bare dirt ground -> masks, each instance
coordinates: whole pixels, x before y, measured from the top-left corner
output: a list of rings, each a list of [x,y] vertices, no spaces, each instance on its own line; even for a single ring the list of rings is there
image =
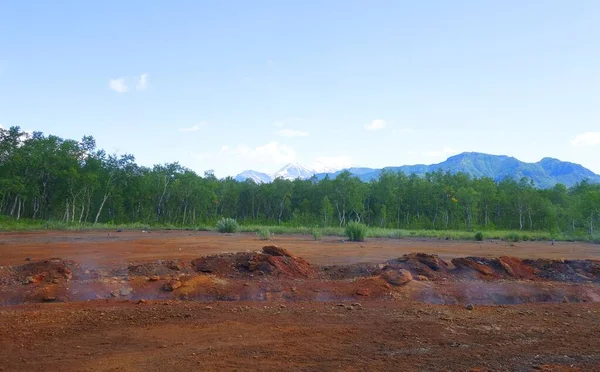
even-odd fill
[[[261,249],[266,243],[256,238],[256,234],[239,234],[233,235],[210,232],[182,231],[154,231],[148,234],[137,231],[112,232],[98,231],[82,232],[64,231],[48,232],[32,232],[0,233],[0,263],[4,265],[19,264],[27,257],[39,259],[55,257],[80,261],[90,258],[97,262],[110,264],[127,262],[162,259],[191,259],[211,254]],[[547,242],[520,242],[512,244],[501,241],[452,241],[432,239],[370,239],[366,242],[356,243],[349,242],[341,243],[341,238],[333,237],[325,237],[320,241],[313,241],[311,236],[294,235],[274,236],[269,243],[281,246],[316,265],[349,264],[364,262],[377,263],[398,257],[405,253],[418,252],[436,254],[445,259],[468,256],[490,257],[507,256],[531,258],[600,259],[600,245],[577,242],[559,242],[552,246]]]
[[[50,232],[0,233],[0,360],[0,370],[15,371],[61,370],[66,371],[264,370],[385,370],[460,371],[515,370],[600,371],[600,244],[525,242],[513,245],[499,241],[469,242],[417,239],[396,240],[374,239],[361,243],[342,242],[337,237],[315,242],[304,236],[278,236],[270,242],[259,241],[254,234],[223,235],[191,231],[127,232]]]

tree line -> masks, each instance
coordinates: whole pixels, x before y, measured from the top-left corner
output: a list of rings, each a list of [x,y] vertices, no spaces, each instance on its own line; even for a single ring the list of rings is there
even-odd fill
[[[531,230],[593,235],[600,218],[600,185],[583,181],[570,188],[559,184],[550,189],[536,189],[528,179],[515,180],[508,178],[498,182],[488,178],[473,178],[466,174],[451,174],[440,171],[427,174],[423,177],[401,173],[383,172],[378,179],[366,183],[344,171],[334,179],[285,180],[277,178],[273,183],[257,184],[251,180],[239,182],[230,177],[218,180],[211,171],[200,175],[176,162],[147,167],[136,164],[134,156],[111,154],[97,148],[93,137],[87,136],[78,141],[36,132],[29,134],[16,127],[0,130],[0,214],[16,219],[55,220],[76,224],[87,223],[122,223],[137,222],[186,226],[213,223],[221,217],[232,217],[243,223],[271,225],[282,224],[301,226],[343,226],[351,221],[360,221],[370,226],[403,229],[469,230],[480,229]]]

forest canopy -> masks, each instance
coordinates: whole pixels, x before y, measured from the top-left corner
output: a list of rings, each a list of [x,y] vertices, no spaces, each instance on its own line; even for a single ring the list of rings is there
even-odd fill
[[[29,134],[16,127],[8,129],[0,129],[0,214],[16,219],[53,220],[71,223],[124,223],[135,222],[189,226],[212,223],[222,217],[236,218],[240,223],[273,225],[280,224],[299,226],[343,226],[352,221],[362,222],[370,226],[401,229],[472,230],[476,229],[533,230],[593,235],[600,218],[600,185],[583,181],[570,188],[559,184],[550,189],[536,189],[528,179],[515,180],[507,178],[498,183],[488,178],[475,179],[465,174],[429,173],[422,177],[384,171],[376,181],[364,182],[344,171],[334,179],[285,180],[277,178],[273,183],[257,184],[250,180],[239,182],[230,177],[218,180],[211,171],[200,175],[176,162],[147,167],[136,164],[134,156],[111,154],[97,147],[93,137],[87,135],[78,141],[36,132]]]

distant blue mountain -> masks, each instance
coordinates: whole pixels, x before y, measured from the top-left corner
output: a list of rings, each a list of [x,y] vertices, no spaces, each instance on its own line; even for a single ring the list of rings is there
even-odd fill
[[[545,158],[536,163],[528,163],[520,161],[516,158],[502,155],[493,155],[471,152],[467,152],[451,157],[441,163],[429,165],[408,165],[393,167],[386,167],[382,169],[360,168],[352,168],[346,169],[352,174],[364,181],[368,181],[378,178],[383,170],[397,172],[402,172],[408,175],[413,174],[422,176],[429,172],[441,171],[453,173],[466,173],[476,178],[487,177],[499,181],[509,177],[518,180],[524,177],[531,179],[536,187],[543,188],[549,188],[560,182],[569,187],[583,180],[588,180],[595,183],[600,183],[600,176],[580,165],[551,158]],[[319,180],[328,175],[331,179],[337,177],[342,171],[331,173],[320,173],[315,175]]]

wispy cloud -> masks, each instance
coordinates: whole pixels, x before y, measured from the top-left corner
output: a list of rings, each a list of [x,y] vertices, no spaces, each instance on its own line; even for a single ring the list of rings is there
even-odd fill
[[[124,93],[128,91],[128,87],[126,83],[125,82],[125,78],[120,77],[122,78],[110,79],[109,82],[109,88],[114,91],[120,93]]]
[[[600,145],[600,132],[587,132],[576,136],[576,137],[571,140],[571,145],[575,147],[589,147],[593,146]]]
[[[117,77],[119,78],[109,79],[109,88],[114,91],[120,93],[125,93],[129,91],[129,87],[128,80],[131,85],[135,85],[135,91],[143,91],[147,89],[149,85],[149,76],[147,73],[143,73],[138,76],[133,78]]]
[[[276,132],[279,136],[286,137],[302,137],[309,136],[309,132],[285,128],[280,130]]]
[[[182,132],[194,132],[198,131],[202,128],[207,126],[209,124],[206,122],[201,122],[198,124],[194,125],[190,127],[180,128],[179,131]]]
[[[136,86],[136,90],[139,91],[143,91],[147,89],[149,83],[148,79],[149,77],[147,73],[144,73],[139,76]]]
[[[385,121],[381,119],[376,119],[371,122],[367,124],[365,124],[365,129],[369,131],[374,131],[384,129],[386,126],[387,125]]]

